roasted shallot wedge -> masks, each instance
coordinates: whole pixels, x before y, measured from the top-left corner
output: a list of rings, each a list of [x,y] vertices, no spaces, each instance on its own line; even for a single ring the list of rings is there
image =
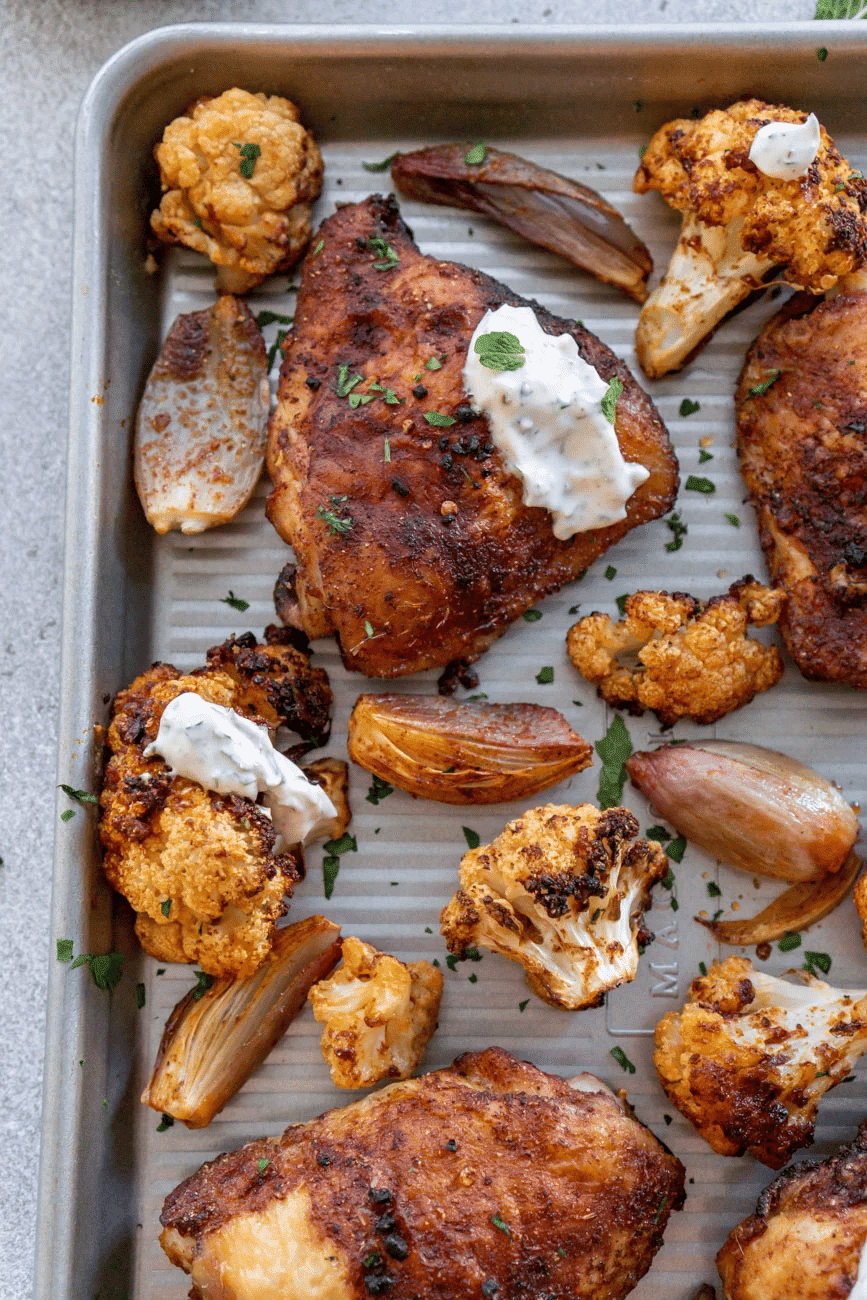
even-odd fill
[[[371,773],[413,795],[454,805],[491,804],[532,796],[590,765],[593,748],[570,727],[561,714],[550,708],[533,704],[463,703],[441,697],[389,694],[359,696],[349,721],[348,744],[350,758]]]
[[[192,535],[233,519],[248,502],[263,469],[270,400],[265,346],[255,320],[245,304],[232,296],[223,296],[210,309],[177,317],[146,383],[137,416],[134,449],[134,480],[147,520],[160,535],[174,529]]]
[[[303,1005],[313,984],[329,975],[341,958],[340,928],[318,915],[277,930],[269,958],[249,977],[242,979],[220,978],[208,989],[194,988],[174,1007],[162,1037],[152,1078],[141,1098],[142,1102],[183,1122],[188,1128],[204,1128],[235,1094],[273,1048]]]
[[[621,214],[594,190],[514,154],[487,147],[480,162],[468,162],[475,151],[466,145],[442,145],[396,156],[390,173],[399,192],[412,199],[476,211],[519,233],[532,242],[561,255],[602,282],[612,284],[640,304],[647,298],[646,283],[654,264],[646,247],[628,226]]]
[[[838,906],[849,893],[863,865],[862,861],[853,851],[841,869],[818,879],[791,886],[754,917],[727,921],[714,921],[700,917],[696,918],[712,932],[718,941],[740,946],[746,946],[775,941],[787,934],[799,933],[823,918]]]
[[[840,792],[811,768],[783,754],[756,745],[724,741],[681,744],[633,754],[626,764],[630,779],[658,813],[693,844],[719,860],[759,876],[776,877],[796,884],[819,879],[844,867],[858,835],[858,819]]]

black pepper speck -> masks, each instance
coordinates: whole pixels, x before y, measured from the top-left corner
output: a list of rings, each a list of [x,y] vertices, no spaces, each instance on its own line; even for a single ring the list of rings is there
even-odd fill
[[[500,1289],[498,1284],[495,1279],[489,1278],[483,1281],[481,1285],[482,1294],[487,1297],[496,1295]]]
[[[455,410],[455,417],[461,422],[469,422],[475,418],[475,413],[472,407],[468,405],[459,405]]]
[[[312,391],[317,391],[321,385],[321,380],[312,376],[305,379],[306,386]]]
[[[392,1198],[392,1194],[390,1190],[385,1188],[379,1188],[371,1187],[368,1194],[371,1201],[374,1204],[382,1205],[388,1203]]]
[[[427,396],[428,390],[423,384],[417,384],[412,391],[413,396],[417,399],[420,400]]]
[[[332,1162],[332,1158],[328,1155],[320,1152],[317,1156],[317,1162],[320,1167],[328,1167]]]
[[[458,1145],[457,1141],[453,1139],[449,1139],[445,1144],[447,1151],[454,1152],[458,1150]]]
[[[372,1295],[382,1294],[393,1286],[393,1281],[388,1275],[382,1274],[367,1274],[364,1279],[364,1285],[367,1292]]]
[[[442,468],[447,471],[452,469],[453,465],[453,457],[447,453],[441,457],[440,463]]]
[[[406,484],[401,480],[396,477],[391,479],[391,487],[398,495],[405,498],[409,495],[410,490]]]
[[[445,451],[449,449],[450,441],[447,435],[444,435],[439,438],[438,443],[440,450]]]
[[[383,1244],[385,1250],[389,1256],[397,1260],[405,1260],[409,1252],[409,1248],[406,1240],[396,1233],[392,1233],[385,1238]]]
[[[375,1231],[380,1234],[391,1232],[397,1224],[392,1214],[388,1213],[379,1218],[375,1224]]]

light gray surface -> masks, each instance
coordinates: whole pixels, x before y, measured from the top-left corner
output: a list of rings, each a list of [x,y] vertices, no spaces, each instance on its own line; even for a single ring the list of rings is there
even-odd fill
[[[48,931],[55,767],[68,355],[67,333],[71,253],[70,212],[73,125],[80,98],[99,65],[123,43],[154,27],[180,21],[241,20],[407,23],[420,18],[448,21],[447,9],[425,14],[410,0],[381,0],[372,11],[355,0],[337,0],[326,12],[316,3],[124,0],[4,0],[0,5],[4,120],[4,249],[7,272],[0,310],[4,339],[0,404],[3,455],[0,563],[4,626],[0,687],[4,725],[0,732],[0,857],[0,942],[5,972],[0,1000],[0,1117],[3,1158],[0,1168],[0,1300],[22,1300],[31,1293],[39,1134],[46,965],[54,942]],[[698,8],[686,0],[601,0],[588,8],[552,0],[477,0],[470,11],[461,5],[455,21],[496,22],[635,22],[800,20],[812,17],[813,0],[712,0]]]

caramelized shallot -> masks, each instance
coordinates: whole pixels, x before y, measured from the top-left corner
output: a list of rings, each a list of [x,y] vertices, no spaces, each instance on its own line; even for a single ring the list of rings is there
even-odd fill
[[[414,795],[454,805],[498,803],[534,795],[590,765],[593,750],[554,709],[532,704],[487,704],[461,703],[442,697],[386,694],[359,696],[349,722],[348,747],[351,759],[373,774]]]
[[[835,873],[791,886],[754,917],[727,921],[713,921],[700,917],[695,918],[710,930],[718,941],[734,945],[748,946],[775,941],[788,933],[799,933],[829,914],[848,894],[863,865],[861,859],[853,852],[848,857],[843,867]]]
[[[466,145],[444,145],[398,155],[392,166],[392,180],[403,195],[417,200],[479,212],[541,246],[559,254],[603,282],[614,285],[640,304],[647,298],[646,282],[654,264],[648,251],[617,210],[592,189],[510,153],[487,147],[479,164],[468,163]]]
[[[780,753],[754,745],[711,740],[705,743],[662,747],[656,751],[635,753],[625,764],[631,780],[659,814],[693,844],[723,862],[758,875],[780,878],[795,884],[818,880],[844,867],[858,835],[858,821],[842,795],[812,769]]]
[[[234,1095],[273,1048],[303,1005],[313,984],[329,975],[341,958],[340,928],[318,915],[277,930],[269,957],[252,975],[244,979],[221,978],[208,989],[193,988],[172,1011],[162,1037],[151,1081],[143,1094],[142,1102],[183,1122],[189,1128],[204,1128]]]

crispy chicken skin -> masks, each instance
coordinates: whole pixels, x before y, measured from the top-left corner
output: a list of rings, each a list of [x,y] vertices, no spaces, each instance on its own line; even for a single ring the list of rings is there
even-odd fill
[[[867,292],[842,293],[828,302],[797,297],[766,325],[747,354],[736,396],[740,466],[757,512],[761,542],[773,583],[787,590],[788,600],[778,626],[792,657],[806,678],[844,682],[859,688],[867,687],[867,418]],[[764,393],[754,389],[773,380]]]
[[[862,1122],[855,1140],[823,1161],[796,1164],[777,1177],[760,1196],[754,1213],[734,1228],[717,1256],[717,1265],[724,1284],[726,1300],[845,1300],[853,1293],[862,1248],[867,1240],[867,1121]]]
[[[480,655],[529,605],[568,582],[633,527],[663,514],[674,501],[679,476],[667,433],[651,401],[610,350],[576,323],[556,318],[480,272],[420,254],[392,198],[375,197],[341,208],[324,223],[304,264],[292,336],[288,342],[269,437],[268,468],[275,485],[268,503],[268,517],[297,555],[294,593],[284,593],[280,615],[314,637],[336,632],[346,667],[374,676],[394,677]],[[581,354],[605,380],[618,375],[625,387],[617,403],[616,430],[625,460],[644,463],[651,476],[630,498],[624,521],[558,542],[546,510],[523,506],[520,486],[490,442],[487,419],[473,413],[461,379],[469,341],[483,314],[505,303],[532,307],[547,333],[572,333]],[[448,428],[425,422],[426,411],[455,420]],[[362,382],[338,396],[340,365],[345,384],[360,374]],[[370,241],[385,241],[400,260],[393,261]],[[386,393],[368,392],[375,379]]]
[[[391,1300],[475,1300],[496,1295],[501,1300],[619,1300],[631,1291],[650,1266],[671,1212],[683,1203],[684,1168],[597,1080],[584,1081],[585,1092],[496,1048],[460,1056],[451,1067],[390,1086],[351,1105],[287,1129],[280,1138],[257,1140],[204,1166],[169,1195],[161,1215],[163,1248],[173,1262],[193,1275],[192,1300],[361,1300],[386,1292]]]
[[[171,699],[188,690],[268,726],[272,734],[283,724],[302,736],[301,750],[328,734],[332,694],[324,670],[311,667],[307,654],[291,644],[287,629],[268,628],[265,644],[258,644],[251,632],[208,651],[208,666],[185,676],[168,664],[155,664],[116,697],[107,739],[109,754],[100,801],[102,809],[100,828],[106,875],[137,911],[136,931],[145,950],[162,961],[196,962],[213,977],[250,975],[268,955],[276,922],[288,910],[283,900],[304,873],[301,850],[275,853],[276,835],[269,815],[251,800],[234,795],[220,795],[182,777],[172,777],[160,756],[144,757],[144,750],[156,737],[162,712]]]

